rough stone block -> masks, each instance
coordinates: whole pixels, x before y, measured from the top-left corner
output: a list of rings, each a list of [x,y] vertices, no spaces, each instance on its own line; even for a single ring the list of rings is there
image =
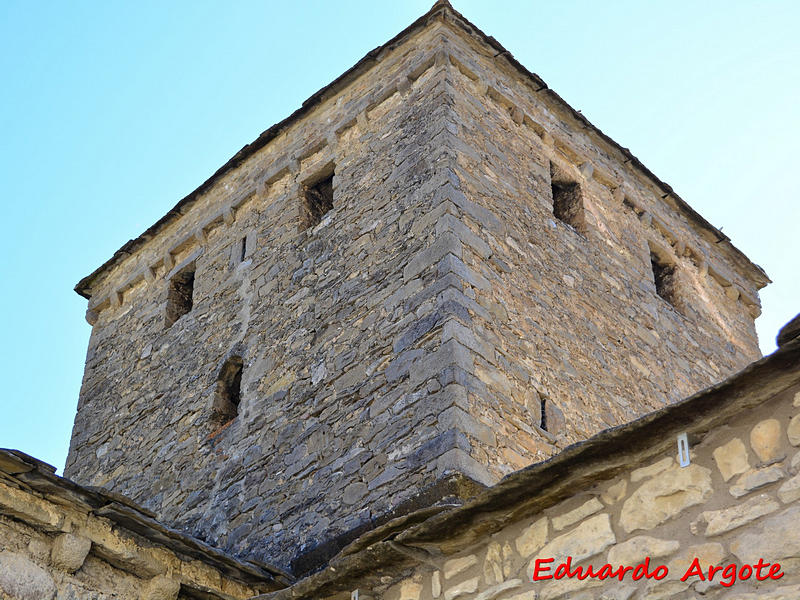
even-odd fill
[[[727,481],[736,475],[746,472],[750,467],[747,456],[747,452],[743,442],[738,438],[734,438],[727,443],[717,448],[713,452],[713,457],[724,480]]]
[[[768,462],[776,460],[781,457],[781,444],[780,442],[781,430],[780,422],[776,419],[767,419],[760,422],[751,430],[750,437],[750,443],[753,450],[762,462]]]
[[[56,595],[56,587],[52,578],[45,570],[23,555],[9,551],[4,550],[0,552],[0,590],[14,600],[50,600]]]
[[[73,573],[81,568],[91,548],[91,541],[84,537],[69,533],[65,533],[56,537],[51,550],[51,558],[53,566],[69,573]]]
[[[574,529],[553,539],[539,551],[537,557],[554,559],[556,563],[565,560],[567,556],[571,556],[574,563],[598,554],[617,541],[611,528],[609,514],[600,514],[586,520]],[[530,561],[528,569],[528,579],[531,580],[535,566],[536,558]]]
[[[687,508],[704,502],[713,492],[711,483],[710,470],[696,464],[692,464],[685,468],[673,467],[656,478],[647,481],[624,502],[619,522],[625,531],[630,532],[640,529],[648,530],[676,516]]]
[[[561,530],[589,516],[598,512],[603,509],[603,505],[596,497],[591,499],[572,511],[556,516],[552,518],[552,525],[555,530]]]

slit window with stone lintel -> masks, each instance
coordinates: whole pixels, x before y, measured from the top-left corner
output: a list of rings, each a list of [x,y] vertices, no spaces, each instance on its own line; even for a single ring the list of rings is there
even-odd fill
[[[331,164],[319,174],[303,185],[303,204],[302,229],[305,230],[313,227],[320,223],[325,214],[333,209],[334,191],[333,186],[334,166]]]
[[[195,264],[193,263],[182,269],[171,277],[169,281],[165,319],[166,328],[170,327],[182,316],[191,311],[193,304],[193,294],[195,275]]]
[[[561,221],[571,226],[577,231],[584,234],[586,230],[585,214],[582,189],[579,183],[569,178],[563,170],[550,162],[551,188],[553,203],[553,215]]]
[[[243,368],[243,359],[238,356],[233,356],[225,361],[218,374],[213,407],[213,412],[216,419],[221,422],[227,422],[237,417],[241,396],[241,384]]]
[[[662,256],[651,247],[650,252],[651,265],[655,287],[657,295],[673,306],[676,306],[676,289],[677,285],[676,274],[676,265],[668,259]]]

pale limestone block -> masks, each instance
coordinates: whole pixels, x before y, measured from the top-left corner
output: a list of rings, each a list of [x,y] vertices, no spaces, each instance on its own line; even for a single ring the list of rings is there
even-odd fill
[[[796,527],[800,519],[800,505],[792,505],[784,510],[766,517],[758,523],[742,531],[730,544],[730,551],[743,563],[756,563],[760,557],[766,562],[772,562],[781,561],[785,558],[792,558],[800,556],[800,527]]]
[[[180,582],[164,575],[160,575],[153,578],[147,583],[142,591],[141,600],[176,600],[180,591]]]
[[[478,587],[479,579],[480,578],[477,577],[469,579],[450,588],[445,591],[444,596],[444,600],[454,600],[462,596],[476,592]]]
[[[728,596],[725,600],[796,600],[800,595],[800,585],[792,585],[788,586],[781,586],[776,588],[760,590],[754,593],[740,593],[733,596]]]
[[[674,466],[656,478],[648,480],[631,495],[624,503],[620,517],[620,525],[629,533],[638,529],[651,529],[677,515],[687,508],[701,503],[708,499],[713,492],[711,483],[710,470],[695,464],[682,468]]]
[[[673,600],[677,595],[686,590],[687,590],[690,584],[688,582],[674,581],[663,581],[656,583],[647,589],[644,597],[648,600]]]
[[[523,558],[527,558],[542,547],[547,542],[548,524],[548,519],[544,517],[535,522],[524,530],[521,535],[517,538],[515,544],[518,552]]]
[[[800,468],[800,452],[797,452],[793,457],[790,464],[790,472],[794,474],[797,473]]]
[[[43,569],[24,555],[4,550],[0,552],[0,592],[4,592],[7,596],[14,600],[50,600],[55,596],[56,586],[51,576]],[[7,597],[1,593],[1,597]]]
[[[624,542],[614,546],[608,551],[608,563],[612,565],[635,565],[642,561],[648,556],[653,559],[670,555],[679,549],[680,545],[678,541],[661,539],[648,536],[635,536]]]
[[[445,562],[443,568],[443,574],[445,579],[449,579],[458,574],[463,572],[473,566],[478,564],[478,559],[476,555],[468,555],[468,556],[451,559]]]
[[[572,599],[576,598],[575,593],[586,589],[602,586],[605,582],[590,578],[582,580],[575,578],[570,579],[566,578],[552,581],[543,587],[537,600],[554,600],[558,598],[565,597]]]
[[[702,569],[706,574],[709,565],[719,565],[725,557],[727,553],[722,545],[718,543],[705,543],[707,544],[694,545],[687,548],[667,564],[669,571],[667,578],[672,579],[680,579],[690,567],[695,558],[697,558]]]
[[[751,430],[750,437],[750,443],[753,450],[762,462],[768,462],[779,458],[781,449],[780,444],[781,427],[780,422],[776,419],[768,419],[760,422]]]
[[[623,479],[608,487],[606,491],[600,496],[603,502],[610,506],[621,500],[627,492],[627,479]]]
[[[514,571],[514,563],[515,553],[513,549],[508,541],[506,541],[503,546],[503,575],[505,579],[509,578]]]
[[[652,477],[664,471],[673,465],[673,457],[667,457],[646,467],[639,468],[633,471],[630,477],[632,483],[635,483],[644,479]]]
[[[565,560],[567,556],[571,556],[574,563],[598,554],[602,552],[608,547],[616,542],[616,538],[611,528],[608,514],[603,513],[587,519],[574,529],[554,539],[540,550],[537,557],[554,559],[554,564]],[[528,569],[528,580],[532,580],[536,559],[530,562]]]
[[[777,493],[780,500],[784,503],[790,503],[795,501],[800,498],[800,475],[796,475],[781,485]]]
[[[419,600],[422,592],[422,584],[412,579],[406,579],[399,584],[399,595],[398,600]]]
[[[796,407],[800,407],[800,392],[796,392],[794,395],[793,402],[793,406]]]
[[[435,571],[432,576],[431,583],[432,598],[439,598],[442,592],[441,575],[441,571]]]
[[[476,595],[473,600],[493,600],[504,592],[518,588],[522,585],[522,580],[518,579],[511,579],[493,586]]]
[[[739,505],[728,508],[712,511],[704,511],[693,525],[693,529],[698,529],[702,522],[708,523],[705,532],[705,536],[712,536],[727,532],[757,519],[778,509],[778,503],[766,494],[760,494]]]
[[[579,507],[567,513],[552,518],[552,522],[554,530],[561,530],[589,516],[598,512],[604,508],[602,504],[597,498],[593,498]]]
[[[729,490],[731,495],[738,498],[745,495],[750,492],[780,480],[786,476],[784,469],[778,465],[771,465],[771,466],[759,469],[750,470],[739,477],[736,482]]]
[[[91,548],[91,541],[87,538],[70,533],[64,533],[55,538],[51,551],[51,560],[54,567],[69,573],[73,573],[81,568]]]
[[[746,472],[750,467],[745,446],[740,438],[734,438],[727,443],[715,449],[713,453],[713,457],[723,478],[726,482],[734,476]]]
[[[788,426],[787,430],[787,434],[790,443],[794,446],[800,445],[800,415],[795,415],[791,420]]]
[[[503,581],[502,556],[501,557],[502,549],[498,542],[491,542],[488,546],[483,568],[485,582],[489,585],[493,585]]]
[[[598,600],[629,600],[637,589],[637,587],[633,585],[624,585],[616,584],[610,589],[605,590],[599,595]]]

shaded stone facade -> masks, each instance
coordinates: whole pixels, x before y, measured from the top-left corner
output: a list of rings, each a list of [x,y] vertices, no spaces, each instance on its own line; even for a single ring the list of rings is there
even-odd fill
[[[90,300],[87,318],[93,326],[66,473],[72,479],[127,495],[165,521],[217,547],[285,567],[330,542],[318,560],[295,562],[296,572],[314,568],[355,535],[412,506],[471,496],[476,489],[602,430],[682,398],[736,371],[759,356],[753,321],[759,310],[758,291],[768,277],[627,152],[598,131],[447,4],[440,4],[245,148],[207,182],[75,288]]]
[[[19,452],[0,450],[0,598],[14,600],[104,600],[112,598],[122,600],[242,600],[261,592],[284,587],[292,581],[290,577],[272,568],[245,563],[166,527],[154,520],[152,515],[124,498],[95,489],[87,489],[54,475],[54,468]]]
[[[622,600],[665,599],[792,600],[800,595],[800,530],[796,525],[800,510],[800,339],[717,386],[617,429],[603,433],[574,446],[550,460],[516,472],[465,505],[408,526],[388,527],[342,553],[324,570],[285,589],[259,596],[259,600],[346,600],[357,589],[359,599],[390,600]],[[569,556],[573,574],[576,568],[631,567],[621,578],[552,577],[556,569]],[[677,438],[685,433],[689,441],[689,465],[679,465]],[[633,577],[633,569],[649,557],[649,573],[663,567],[658,578]],[[709,580],[709,566],[720,567]],[[753,569],[760,562],[769,567]]]

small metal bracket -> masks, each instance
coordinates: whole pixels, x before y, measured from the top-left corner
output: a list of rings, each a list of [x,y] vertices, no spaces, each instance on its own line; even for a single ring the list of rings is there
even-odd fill
[[[689,447],[687,433],[683,432],[677,436],[678,452],[678,461],[681,467],[686,467],[690,465],[690,460]]]

